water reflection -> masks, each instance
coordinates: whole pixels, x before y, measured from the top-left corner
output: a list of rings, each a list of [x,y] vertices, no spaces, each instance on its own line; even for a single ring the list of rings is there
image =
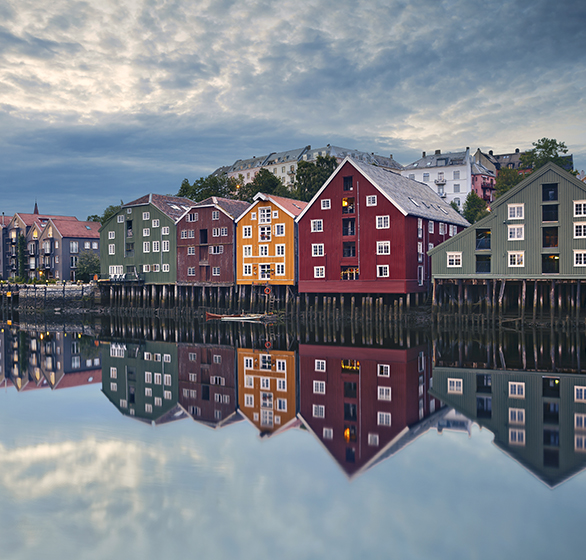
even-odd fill
[[[96,336],[59,329],[52,330],[31,325],[26,331],[5,324],[0,337],[2,383],[21,391],[44,387],[53,389],[100,383],[103,393],[121,414],[155,426],[189,419],[216,430],[247,420],[263,439],[271,439],[291,429],[310,434],[351,480],[398,453],[429,430],[472,432],[472,422],[494,433],[494,444],[552,488],[586,467],[586,380],[580,372],[584,333],[505,329],[476,332],[434,332],[421,329],[382,328],[371,344],[348,345],[348,339],[365,339],[359,331],[324,344],[322,332],[303,331],[301,342],[289,324],[182,324],[173,320],[135,319],[129,322],[105,317],[96,328]]]

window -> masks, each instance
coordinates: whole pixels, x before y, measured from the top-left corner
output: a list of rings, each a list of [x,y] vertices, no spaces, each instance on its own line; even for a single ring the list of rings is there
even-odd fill
[[[586,386],[575,386],[574,389],[574,401],[577,402],[586,402]]]
[[[574,217],[586,217],[586,200],[577,200],[579,201],[574,201]]]
[[[585,238],[586,236],[586,222],[582,223],[578,222],[574,222],[574,238]]]
[[[275,227],[275,236],[280,237],[286,236],[285,235],[285,224],[281,224],[275,224],[274,229]]]
[[[459,180],[460,178],[460,171],[458,170],[454,170],[453,173],[453,179],[455,180]]]
[[[145,413],[152,413],[152,404],[145,404]]]
[[[251,220],[255,221],[257,220],[257,216],[256,212],[251,212],[250,217]]]
[[[389,401],[391,400],[391,387],[378,386],[378,400],[382,400]]]
[[[252,226],[243,226],[243,238],[252,238]]]
[[[519,424],[524,425],[525,423],[525,410],[518,408],[509,408],[509,423],[515,424]]]
[[[271,226],[259,226],[259,241],[264,242],[266,242],[271,241]]]
[[[162,374],[160,373],[155,373],[154,376],[154,383],[158,385],[161,385],[162,381]]]
[[[389,277],[389,265],[377,265],[377,277],[381,278],[382,277]]]
[[[391,414],[387,412],[378,412],[377,415],[377,424],[380,426],[387,426],[387,427],[391,426]]]
[[[514,445],[525,446],[525,430],[516,428],[509,428],[509,444]]]
[[[124,215],[118,215],[117,218],[117,223],[123,223],[124,221]]]
[[[584,251],[574,251],[574,266],[586,266],[586,252]]]
[[[271,208],[269,207],[263,207],[259,208],[259,223],[262,224],[270,224],[271,222]]]
[[[142,217],[143,220],[149,220],[150,218],[150,213],[148,212],[143,212]]]
[[[191,213],[186,215],[186,222],[194,222],[198,221],[198,213]]]
[[[559,273],[559,260],[560,258],[558,254],[542,254],[542,273],[547,274],[555,274]]]
[[[524,267],[524,251],[518,252],[514,252],[508,251],[508,267]]]
[[[261,264],[259,267],[259,278],[269,280],[271,275],[271,268],[270,270],[271,265],[269,264]]]
[[[326,370],[326,361],[324,360],[315,359],[315,371],[325,372]]]
[[[162,398],[160,397],[155,397],[154,400],[154,405],[158,407],[161,407],[162,405]]]
[[[440,222],[439,225],[439,234],[441,235],[445,235],[445,229],[446,224],[442,222]]]
[[[221,227],[220,230],[220,235],[223,236],[228,236],[228,228],[226,227]],[[190,237],[193,237],[193,231],[190,231]]]
[[[370,195],[366,197],[366,206],[377,206],[377,196],[375,195]]]
[[[213,228],[212,231],[212,237],[219,237],[220,235],[220,228]]]
[[[346,197],[342,199],[342,213],[345,214],[350,214],[355,213],[355,199],[354,197],[348,198],[350,197]]]
[[[559,205],[555,204],[542,205],[542,222],[558,222],[558,206]]]
[[[276,210],[275,209],[272,213],[273,220],[274,219],[278,219],[279,215],[279,212]]]
[[[224,252],[224,246],[222,245],[213,245],[209,247],[209,254],[223,254]]]
[[[448,252],[446,253],[447,257],[447,266],[448,268],[457,267],[462,267],[462,253],[460,252]]]
[[[287,390],[287,386],[286,379],[277,379],[277,390],[280,391],[285,391]]]
[[[525,399],[525,384],[522,382],[508,382],[509,392],[509,397],[512,398]]]
[[[542,202],[553,201],[558,201],[558,184],[542,184]]]
[[[112,379],[116,379],[117,377],[117,368],[115,367],[111,367],[110,370],[110,376]]]
[[[286,372],[286,361],[284,360],[277,360],[276,363],[276,368],[278,372]]]
[[[193,246],[189,246],[187,249],[187,254],[188,256],[192,256],[195,255],[195,247]],[[153,242],[153,252],[155,252],[155,243],[159,243],[157,242]]]
[[[150,236],[150,228],[143,228],[143,237],[147,237]]]
[[[110,385],[110,390],[114,392],[118,391],[117,390],[117,383],[115,382],[111,382]]]
[[[325,382],[323,381],[314,380],[313,383],[313,393],[316,394],[325,394],[326,392]]]
[[[586,428],[586,414],[582,413],[575,413],[574,416],[574,428],[577,429],[582,430]]]
[[[143,252],[145,253],[149,253],[150,251],[150,243],[149,241],[145,241],[144,243],[143,241]]]
[[[160,252],[160,241],[153,241],[152,244],[152,251],[155,252]],[[189,255],[189,251],[188,249],[188,253]],[[193,254],[195,254],[194,252]]]
[[[170,248],[170,241],[166,240],[165,240],[163,241],[162,242],[162,252],[169,252]]]
[[[145,371],[145,383],[152,383],[152,373],[150,372]]]
[[[250,264],[244,264],[243,267],[243,275],[246,276],[252,276],[252,265]]]
[[[150,265],[146,264],[145,264],[143,265],[142,266],[142,271],[143,273],[150,272]]]
[[[285,412],[287,411],[287,400],[282,398],[278,398],[276,401],[276,409],[280,411]]]
[[[275,255],[278,256],[285,256],[285,244],[279,244],[275,245]]]
[[[212,276],[220,276],[220,267],[212,267]]]
[[[389,255],[390,253],[390,241],[377,241],[377,255]]]
[[[109,255],[115,255],[115,244],[109,244],[108,248],[109,252]]]
[[[456,193],[460,193],[460,184],[454,184],[453,187],[453,192]]]
[[[263,257],[269,255],[269,246],[267,245],[260,245],[259,248],[259,256]]]
[[[428,225],[428,229],[429,233],[434,233],[434,222],[431,220],[429,220]]]
[[[219,211],[212,211],[212,220],[219,220],[220,216],[220,215]]]
[[[430,178],[430,176],[429,172],[424,172],[423,175],[423,179],[422,177],[423,182],[429,182]]]
[[[375,446],[375,447],[379,446],[379,434],[369,433],[368,436],[368,445],[371,446]]]
[[[377,216],[376,219],[376,229],[388,229],[390,226],[390,218],[387,214],[387,216]]]
[[[349,177],[343,177],[343,189],[344,191],[348,191],[353,190],[353,185],[352,176],[347,176]]]
[[[108,239],[115,239],[115,231],[109,231],[108,234]]]
[[[447,383],[448,381],[448,387],[447,392],[450,394],[462,394],[463,392],[463,383],[462,379],[456,378],[448,378]]]
[[[246,375],[244,380],[245,384],[245,387],[249,388],[253,388],[254,386],[254,379],[252,376]]]
[[[164,235],[169,235],[169,226],[164,226],[166,227],[162,227],[161,234]]]
[[[76,241],[70,241],[70,253],[78,253],[79,251],[79,243]]]
[[[323,434],[323,439],[327,439],[329,440],[333,439],[333,428],[328,428],[324,427],[323,429],[322,436]]]
[[[314,267],[314,278],[325,278],[325,267],[323,266],[318,266]]]
[[[311,232],[322,232],[323,230],[323,220],[319,219],[315,220],[311,220]]]
[[[276,276],[285,276],[285,264],[281,263],[277,263],[275,266],[275,271]]]
[[[187,230],[181,230],[180,233],[180,238],[183,239],[187,239]]]
[[[321,209],[323,210],[327,210],[331,209],[331,199],[322,199],[321,202]]]
[[[325,406],[322,405],[318,405],[314,404],[312,408],[313,417],[318,418],[325,418]]]
[[[324,244],[312,244],[312,257],[320,257],[324,255]]]
[[[162,265],[162,272],[170,272],[170,265],[167,263]]]
[[[196,275],[195,271],[195,267],[188,267],[187,272],[188,276],[194,276]]]
[[[93,243],[92,241],[92,249],[96,250],[97,248],[98,250],[98,242],[94,241]]]
[[[252,257],[252,245],[247,245],[243,246],[243,256],[246,257]]]
[[[390,377],[390,365],[386,364],[378,364],[377,367],[377,375],[383,377]]]
[[[508,218],[511,219],[524,219],[524,204],[520,203],[522,204],[509,204],[508,207]]]
[[[512,226],[508,226],[508,240],[523,240],[524,238],[524,225],[516,225]]]
[[[153,219],[152,222],[152,228],[156,228],[160,227],[160,223],[159,219]]]
[[[163,384],[167,386],[171,386],[172,384],[172,376],[169,374],[164,374],[163,377]]]
[[[254,407],[254,395],[250,394],[245,394],[245,399],[244,406],[247,407]]]
[[[343,257],[355,257],[356,255],[356,244],[353,240],[352,242],[344,242],[343,245]]]

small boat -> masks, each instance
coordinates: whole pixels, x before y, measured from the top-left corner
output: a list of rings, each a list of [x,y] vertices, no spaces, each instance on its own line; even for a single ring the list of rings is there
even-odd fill
[[[212,320],[231,321],[259,321],[263,319],[269,317],[264,314],[233,314],[231,315],[206,312],[206,321]]]

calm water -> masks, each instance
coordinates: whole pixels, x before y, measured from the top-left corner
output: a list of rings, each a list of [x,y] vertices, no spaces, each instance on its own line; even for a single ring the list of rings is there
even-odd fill
[[[174,558],[182,556],[217,558],[492,558],[496,557],[583,558],[582,517],[586,487],[584,442],[579,424],[586,402],[579,402],[585,343],[583,335],[545,331],[440,333],[386,329],[370,344],[362,344],[363,334],[308,332],[294,338],[284,327],[196,325],[189,331],[182,325],[101,320],[101,324],[18,328],[4,324],[0,341],[2,371],[0,477],[2,558]],[[511,409],[522,410],[522,422],[510,419]],[[524,394],[510,397],[510,383]]]

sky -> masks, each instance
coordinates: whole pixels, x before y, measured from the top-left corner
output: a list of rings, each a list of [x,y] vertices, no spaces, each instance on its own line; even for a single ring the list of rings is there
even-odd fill
[[[305,146],[334,145],[387,155],[406,165],[420,158],[422,151],[491,150],[502,153],[531,148],[534,141],[547,136],[565,142],[578,170],[586,169],[586,105],[583,100],[586,81],[586,4],[568,0],[278,0],[89,0],[0,0],[0,212],[31,212],[36,198],[41,213],[77,215],[101,214],[107,205],[128,202],[147,193],[176,194],[184,178],[191,182],[237,160]]]

